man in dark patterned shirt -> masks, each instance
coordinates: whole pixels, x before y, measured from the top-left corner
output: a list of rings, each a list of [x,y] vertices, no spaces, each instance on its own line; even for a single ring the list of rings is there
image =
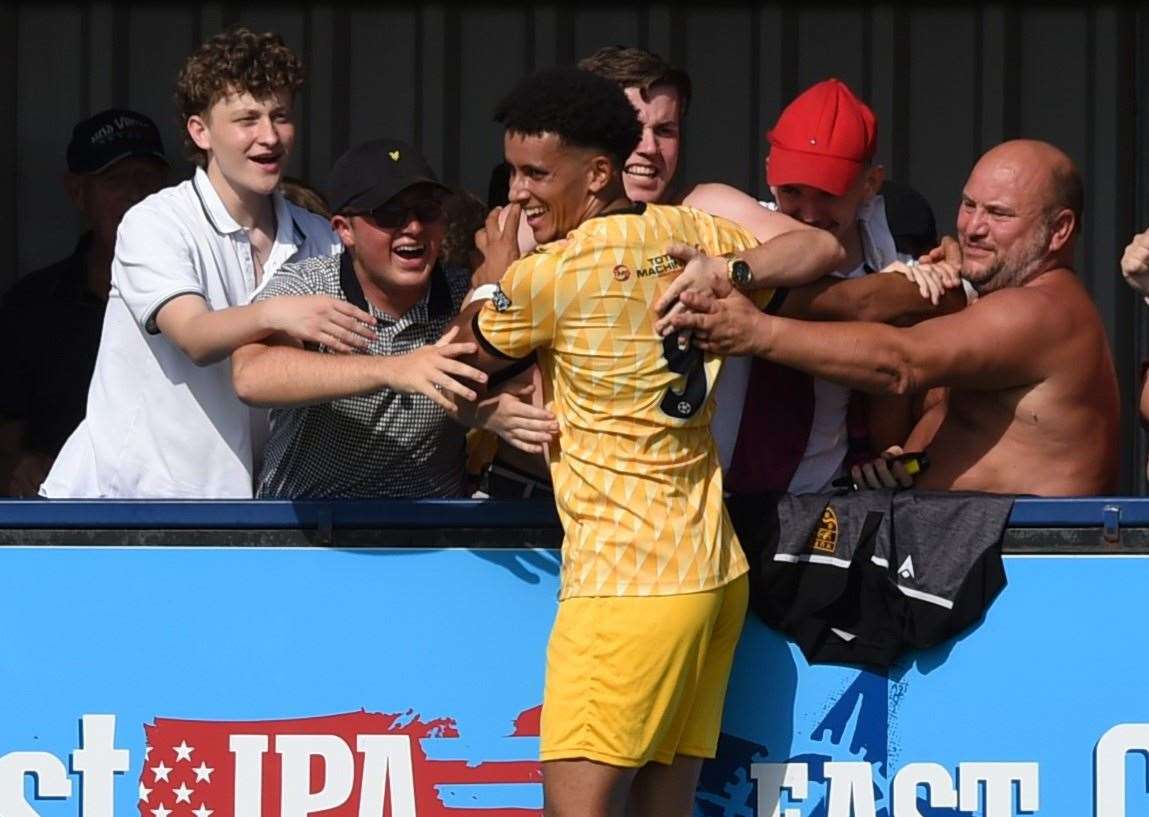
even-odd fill
[[[447,191],[415,148],[393,139],[377,139],[355,146],[336,162],[331,179],[332,226],[345,248],[341,255],[285,265],[256,296],[254,300],[321,293],[351,302],[376,318],[375,337],[363,354],[325,354],[351,351],[352,337],[329,337],[326,343],[308,348],[277,337],[240,348],[233,356],[233,381],[240,398],[251,405],[272,406],[271,429],[257,483],[256,496],[282,498],[325,497],[442,497],[462,494],[465,429],[452,419],[457,414],[451,397],[476,398],[461,377],[484,383],[484,374],[454,359],[475,347],[439,338],[459,310],[470,287],[469,270],[448,270],[438,261],[444,230],[442,203]],[[492,415],[504,410],[546,414],[505,394],[489,407]]]

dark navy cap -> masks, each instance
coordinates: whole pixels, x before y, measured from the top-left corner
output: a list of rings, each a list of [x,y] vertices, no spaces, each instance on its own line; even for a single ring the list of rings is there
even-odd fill
[[[67,166],[71,172],[79,174],[97,174],[123,159],[133,157],[148,157],[155,158],[167,164],[162,141],[155,123],[145,115],[126,109],[108,109],[80,122],[75,126],[66,152]]]

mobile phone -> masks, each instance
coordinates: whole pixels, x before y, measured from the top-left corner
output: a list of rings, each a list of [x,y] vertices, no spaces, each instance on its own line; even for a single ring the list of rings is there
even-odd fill
[[[904,452],[887,460],[890,465],[899,461],[911,476],[924,472],[929,468],[930,462],[927,452],[921,451],[919,452]],[[833,481],[831,487],[840,489],[859,490],[859,486],[854,482],[851,476],[849,474]]]

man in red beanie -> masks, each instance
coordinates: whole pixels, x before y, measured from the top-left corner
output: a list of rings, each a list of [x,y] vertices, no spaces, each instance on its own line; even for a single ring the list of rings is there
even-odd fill
[[[831,78],[811,86],[787,106],[767,136],[771,147],[767,162],[767,179],[776,200],[766,205],[731,187],[717,184],[699,185],[683,203],[732,219],[753,231],[775,210],[833,234],[846,250],[845,260],[831,278],[860,279],[870,272],[889,268],[900,260],[908,260],[927,249],[920,241],[899,246],[889,225],[883,195],[884,167],[873,163],[877,142],[876,116],[841,80]],[[719,408],[714,427],[730,489],[735,492],[780,491],[807,493],[824,491],[849,462],[866,458],[872,452],[903,441],[910,428],[910,399],[901,396],[865,399],[844,387],[768,361],[745,358],[730,361],[717,395]],[[895,303],[890,314],[867,319],[902,320]],[[933,218],[923,200],[928,225]]]

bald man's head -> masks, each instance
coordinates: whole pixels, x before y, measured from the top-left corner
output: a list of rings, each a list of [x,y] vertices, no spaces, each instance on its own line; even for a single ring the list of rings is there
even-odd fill
[[[1076,233],[1080,230],[1084,205],[1083,183],[1079,171],[1068,155],[1052,144],[1040,140],[1018,139],[1005,142],[987,151],[978,162],[979,166],[985,163],[1009,169],[1017,175],[1019,185],[1024,186],[1028,204],[1038,207],[1052,217],[1060,210],[1067,209],[1073,213]]]
[[[1071,266],[1074,235],[1080,230],[1083,195],[1080,175],[1069,157],[1053,145],[1035,140],[1012,140],[990,149],[979,159],[966,183],[958,216],[958,232],[963,251],[963,274],[982,292],[1020,284],[1040,271],[1058,266]]]

